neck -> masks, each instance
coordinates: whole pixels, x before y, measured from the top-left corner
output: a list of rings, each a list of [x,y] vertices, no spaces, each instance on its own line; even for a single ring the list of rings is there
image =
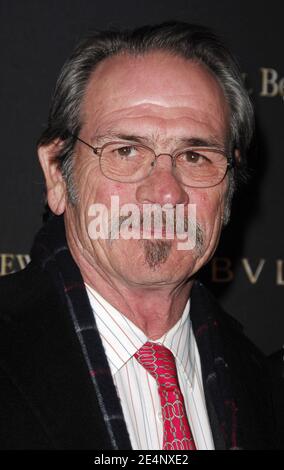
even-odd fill
[[[174,326],[182,316],[185,307],[188,300],[192,283],[174,290],[165,287],[163,288],[137,287],[139,288],[128,287],[124,284],[120,284],[116,279],[109,282],[100,276],[97,271],[93,276],[90,271],[86,272],[82,271],[82,275],[85,282],[94,289],[112,305],[130,320],[139,328],[140,328],[149,339],[155,340],[160,338]]]

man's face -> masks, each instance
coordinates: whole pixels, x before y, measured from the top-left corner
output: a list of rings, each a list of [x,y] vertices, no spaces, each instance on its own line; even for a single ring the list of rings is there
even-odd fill
[[[222,218],[228,181],[227,176],[219,185],[209,188],[191,188],[180,183],[173,172],[171,158],[166,155],[161,155],[151,174],[143,180],[135,183],[121,183],[106,178],[100,170],[99,159],[88,147],[78,141],[75,148],[74,180],[79,196],[79,201],[74,208],[69,202],[65,212],[67,231],[71,228],[85,259],[108,277],[115,276],[127,285],[150,285],[154,287],[181,283],[201,268],[214,253],[222,227]],[[169,154],[178,149],[184,148],[184,139],[197,139],[210,142],[215,141],[221,147],[226,148],[229,112],[222,89],[211,73],[204,66],[165,53],[155,52],[143,56],[119,55],[107,59],[99,64],[92,76],[87,87],[81,110],[82,127],[80,137],[95,147],[100,147],[107,142],[125,140],[126,136],[135,141],[135,136],[154,149],[156,154]],[[119,197],[120,204],[135,203],[142,212],[143,204],[170,204],[174,207],[178,204],[195,204],[198,230],[198,243],[193,250],[177,250],[177,239],[164,241],[131,239],[105,240],[92,240],[87,231],[92,217],[88,216],[90,205],[100,203],[109,208],[113,194]]]

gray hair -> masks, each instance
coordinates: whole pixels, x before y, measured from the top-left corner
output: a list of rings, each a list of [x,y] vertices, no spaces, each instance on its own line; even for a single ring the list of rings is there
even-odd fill
[[[57,82],[51,104],[47,128],[43,132],[38,141],[38,145],[45,145],[57,138],[63,139],[64,144],[55,158],[59,165],[66,181],[68,194],[70,202],[75,204],[78,198],[73,179],[73,151],[76,139],[71,135],[78,135],[82,126],[80,113],[82,100],[89,80],[98,63],[111,56],[121,53],[140,55],[153,51],[163,51],[205,65],[214,75],[219,82],[229,105],[230,113],[229,146],[232,154],[236,148],[240,151],[241,158],[229,172],[229,184],[224,219],[224,223],[228,223],[232,196],[236,187],[242,181],[246,180],[246,156],[252,138],[254,127],[253,110],[248,94],[245,89],[239,67],[234,57],[211,30],[199,25],[171,21],[156,25],[140,27],[132,30],[118,31],[96,31],[79,43],[71,56],[64,65]]]

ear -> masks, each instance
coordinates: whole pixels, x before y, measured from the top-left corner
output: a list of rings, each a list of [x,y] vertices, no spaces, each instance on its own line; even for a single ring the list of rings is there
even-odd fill
[[[67,198],[66,189],[66,185],[57,161],[55,161],[55,157],[58,155],[64,144],[63,140],[57,139],[47,145],[39,146],[38,149],[38,155],[41,166],[44,173],[46,184],[48,205],[54,214],[59,215],[65,212]]]

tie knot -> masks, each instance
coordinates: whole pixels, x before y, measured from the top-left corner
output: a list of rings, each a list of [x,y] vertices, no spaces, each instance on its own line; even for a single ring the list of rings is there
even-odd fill
[[[164,346],[159,344],[147,341],[135,354],[135,359],[154,377],[158,384],[160,386],[168,390],[172,389],[177,387],[177,374],[174,356],[170,350]]]

